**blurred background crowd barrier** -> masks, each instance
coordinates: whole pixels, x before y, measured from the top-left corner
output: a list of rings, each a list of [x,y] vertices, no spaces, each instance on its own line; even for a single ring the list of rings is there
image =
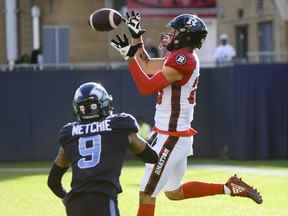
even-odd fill
[[[1,120],[0,133],[0,161],[45,160],[52,159],[58,146],[57,133],[61,126],[72,119],[72,94],[79,84],[88,81],[101,81],[113,95],[116,112],[129,112],[153,125],[154,97],[140,97],[127,71],[126,63],[109,45],[110,40],[117,34],[128,31],[124,24],[112,32],[93,32],[87,23],[88,16],[95,10],[104,7],[114,8],[123,14],[131,10],[140,11],[143,15],[143,26],[147,31],[144,36],[144,42],[154,56],[165,56],[165,49],[158,47],[161,33],[167,31],[166,25],[173,17],[182,13],[196,14],[206,22],[209,33],[204,45],[198,52],[201,64],[201,75],[195,117],[192,125],[200,132],[195,138],[195,155],[202,157],[210,157],[240,159],[288,159],[288,111],[286,95],[288,88],[288,0],[131,0],[0,0],[0,65],[0,94],[2,99],[0,109]],[[216,59],[215,50],[223,50],[218,53],[220,61]],[[223,34],[226,42],[222,43]]]
[[[288,102],[285,98],[288,91],[288,64],[259,64],[255,65],[236,65],[227,67],[209,68],[202,69],[194,121],[192,126],[200,132],[195,138],[195,154],[200,157],[242,159],[281,159],[288,158]],[[75,89],[82,83],[88,81],[100,81],[114,97],[114,106],[117,112],[127,112],[132,114],[137,118],[142,118],[153,126],[154,104],[154,96],[146,97],[140,96],[134,85],[127,68],[124,66],[116,69],[101,67],[92,70],[68,69],[33,70],[29,69],[18,69],[12,72],[0,73],[1,123],[0,160],[4,161],[43,160],[53,159],[58,147],[57,134],[62,125],[73,120],[72,107],[72,99]]]
[[[91,30],[87,23],[88,17],[94,10],[104,7],[114,8],[124,15],[127,10],[136,10],[143,14],[143,26],[147,31],[144,36],[146,42],[152,46],[158,48],[161,32],[167,31],[166,25],[173,17],[182,13],[190,13],[198,15],[206,22],[209,33],[204,45],[198,53],[203,67],[215,67],[215,52],[220,43],[220,35],[226,35],[235,51],[233,62],[246,64],[251,63],[279,63],[288,62],[288,0],[282,0],[153,0],[60,0],[0,0],[0,7],[0,54],[0,64],[8,64],[11,68],[18,64],[51,64],[55,65],[68,64],[79,64],[110,63],[122,61],[121,57],[113,50],[108,45],[112,37],[121,32],[128,32],[124,24],[112,32],[96,32]],[[162,55],[166,52],[159,48],[159,54]]]

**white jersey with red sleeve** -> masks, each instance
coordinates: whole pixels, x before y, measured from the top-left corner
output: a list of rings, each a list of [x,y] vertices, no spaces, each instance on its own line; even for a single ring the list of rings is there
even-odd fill
[[[164,134],[178,136],[191,136],[197,133],[194,129],[191,128],[191,123],[193,119],[194,107],[196,103],[196,93],[199,75],[199,60],[197,54],[193,51],[184,48],[171,52],[166,58],[164,64],[166,66],[176,69],[178,72],[183,74],[183,78],[179,81],[171,84],[159,92],[158,92],[155,116],[154,118],[155,122],[155,131]]]

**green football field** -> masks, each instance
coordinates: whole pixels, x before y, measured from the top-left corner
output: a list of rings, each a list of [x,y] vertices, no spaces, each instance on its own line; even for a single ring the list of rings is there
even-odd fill
[[[229,196],[221,195],[202,198],[191,199],[183,201],[169,201],[162,193],[158,198],[156,206],[156,215],[159,216],[258,216],[288,216],[288,161],[258,162],[216,161],[209,161],[197,160],[191,162],[185,176],[184,180],[193,180],[222,183],[226,181],[228,177],[236,173],[249,183],[257,187],[262,193],[264,201],[262,205],[258,205],[249,199],[239,198],[234,198]],[[61,201],[56,198],[49,190],[46,184],[49,163],[24,163],[20,164],[10,163],[0,163],[0,216],[60,216],[65,214]],[[143,171],[143,164],[140,162],[127,162],[123,170],[121,180],[124,192],[119,197],[119,205],[122,216],[136,216],[138,200],[138,187]],[[69,172],[64,179],[66,188],[69,188],[69,184],[71,173]]]

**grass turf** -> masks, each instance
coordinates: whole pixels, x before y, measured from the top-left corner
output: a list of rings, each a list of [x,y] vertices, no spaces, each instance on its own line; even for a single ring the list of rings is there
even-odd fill
[[[252,162],[196,160],[191,163],[183,180],[192,180],[212,182],[225,182],[227,178],[236,172],[245,180],[259,189],[263,195],[264,203],[259,206],[249,199],[237,198],[220,195],[202,198],[191,199],[182,201],[170,201],[162,194],[158,197],[156,207],[156,215],[175,216],[212,216],[288,216],[288,161],[262,161]],[[64,209],[61,202],[50,192],[46,185],[48,168],[49,164],[45,163],[1,163],[0,168],[0,215],[11,216],[58,216],[65,215]],[[124,191],[119,197],[119,205],[122,216],[136,216],[138,201],[138,187],[143,171],[143,164],[140,162],[129,162],[125,164],[122,172],[121,181]],[[64,185],[69,188],[71,173],[64,176]],[[206,166],[201,167],[200,164],[214,164],[213,168]]]

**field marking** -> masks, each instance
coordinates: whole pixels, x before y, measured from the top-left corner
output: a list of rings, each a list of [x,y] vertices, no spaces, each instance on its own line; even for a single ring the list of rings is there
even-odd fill
[[[189,165],[188,169],[199,169],[203,170],[203,169],[215,171],[227,171],[235,173],[245,173],[261,175],[268,176],[288,176],[288,167],[287,169],[283,168],[261,168],[250,167],[231,165],[223,165],[203,164],[196,164],[194,165]],[[0,173],[48,173],[50,169],[51,168],[45,167],[39,168],[27,168],[7,167],[4,167],[0,168]]]
[[[12,173],[40,173],[47,172],[51,169],[49,168],[22,168],[9,167],[5,168],[0,168],[0,174],[1,172]]]
[[[288,167],[287,169],[283,168],[261,168],[240,166],[232,165],[222,165],[204,164],[199,164],[195,165],[190,165],[189,168],[192,169],[206,169],[216,171],[230,171],[234,173],[245,173],[261,175],[266,176],[288,176]]]

